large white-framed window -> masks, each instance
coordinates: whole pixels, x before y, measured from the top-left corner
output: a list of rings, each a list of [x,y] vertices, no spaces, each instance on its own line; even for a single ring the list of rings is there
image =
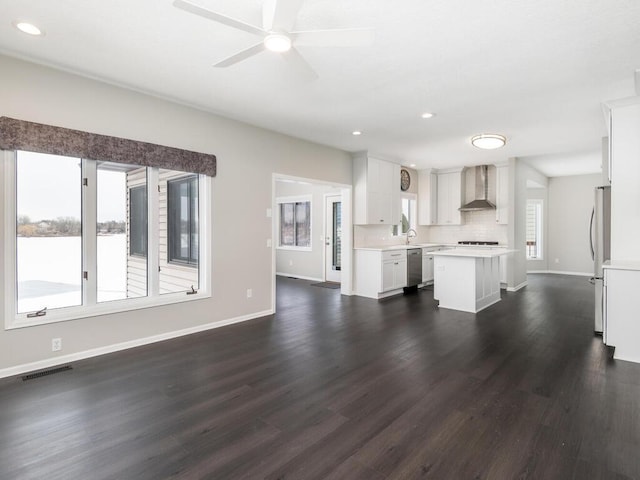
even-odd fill
[[[543,259],[543,233],[542,229],[543,221],[543,199],[527,199],[526,210],[526,258],[529,260],[539,260]]]
[[[5,328],[10,329],[193,300],[211,296],[211,241],[209,233],[211,222],[211,180],[208,176],[163,169],[20,151],[3,151],[5,216],[4,282]],[[167,208],[169,184],[188,178],[190,195],[188,209],[188,265],[171,265],[167,244],[167,232],[178,222],[184,227],[184,216],[170,219]]]
[[[312,249],[312,200],[310,195],[290,197],[280,197],[276,199],[278,214],[278,229],[279,235],[277,248],[282,249],[309,251]]]
[[[400,215],[400,224],[392,226],[392,234],[395,236],[405,236],[410,229],[416,229],[417,223],[417,194],[403,193],[401,196],[401,200],[400,204],[401,208]]]

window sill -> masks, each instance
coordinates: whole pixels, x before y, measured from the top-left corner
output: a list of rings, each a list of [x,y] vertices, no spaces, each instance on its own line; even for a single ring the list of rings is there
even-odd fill
[[[5,325],[5,330],[10,330],[43,325],[85,318],[128,312],[143,309],[188,302],[211,298],[211,293],[200,289],[196,295],[188,295],[184,292],[165,294],[151,298],[147,297],[118,300],[105,302],[88,307],[73,307],[48,310],[45,316],[33,318],[27,318],[25,314],[21,314],[10,320],[8,319]]]
[[[310,252],[312,251],[312,247],[305,247],[285,246],[277,246],[276,249],[279,250],[299,251]]]

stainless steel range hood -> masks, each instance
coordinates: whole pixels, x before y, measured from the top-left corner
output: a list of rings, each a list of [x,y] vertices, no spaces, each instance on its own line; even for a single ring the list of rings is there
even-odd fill
[[[488,195],[488,165],[477,166],[475,171],[476,177],[476,198],[458,209],[463,212],[468,211],[495,210],[496,206],[487,199]]]

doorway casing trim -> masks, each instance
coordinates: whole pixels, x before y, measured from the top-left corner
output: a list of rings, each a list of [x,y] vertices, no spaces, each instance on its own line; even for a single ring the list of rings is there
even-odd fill
[[[272,232],[271,236],[272,272],[272,309],[275,313],[276,301],[276,244],[277,240],[276,209],[276,181],[294,181],[303,182],[311,184],[330,186],[340,188],[342,196],[342,244],[343,248],[341,260],[342,262],[342,270],[341,295],[353,296],[352,262],[353,250],[353,231],[352,208],[352,185],[322,180],[308,178],[276,173],[272,173],[271,208],[271,216]]]

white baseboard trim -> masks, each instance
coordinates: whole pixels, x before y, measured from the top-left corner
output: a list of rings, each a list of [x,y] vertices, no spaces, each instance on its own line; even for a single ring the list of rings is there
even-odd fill
[[[325,281],[321,278],[310,277],[306,276],[302,276],[295,274],[290,273],[276,272],[276,276],[281,276],[299,279],[320,282]]]
[[[530,271],[527,271],[527,274],[531,273],[534,274],[542,273],[545,274],[553,274],[566,275],[583,276],[590,277],[594,275],[592,272],[577,272],[567,271],[547,270],[535,270]]]
[[[183,336],[201,332],[270,315],[274,313],[274,309],[270,309],[228,319],[196,326],[184,329],[151,336],[79,352],[15,366],[3,369],[0,369],[0,378],[4,378],[14,376],[33,371],[40,370],[67,363],[93,357],[146,345]]]
[[[514,287],[508,287],[505,289],[509,292],[515,292],[527,286],[527,281],[526,281]]]

